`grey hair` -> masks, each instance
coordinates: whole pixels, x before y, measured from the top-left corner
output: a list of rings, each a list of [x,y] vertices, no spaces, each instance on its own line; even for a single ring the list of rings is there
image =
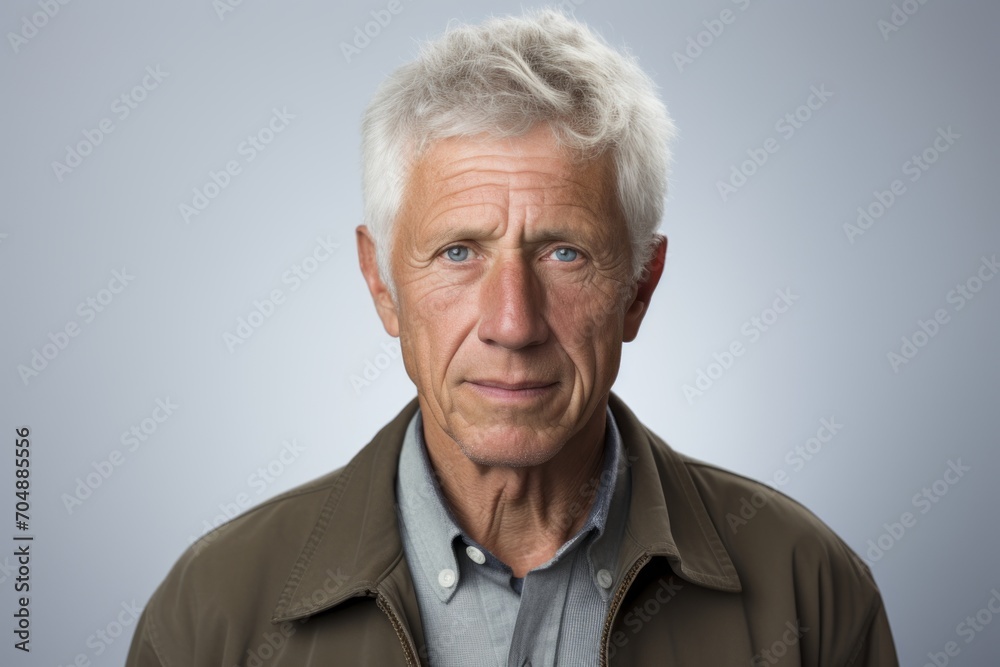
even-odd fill
[[[518,17],[493,17],[478,25],[449,26],[443,36],[422,46],[417,59],[398,68],[380,85],[362,118],[362,154],[364,221],[374,238],[379,273],[395,299],[390,263],[394,224],[399,214],[411,168],[434,140],[485,133],[497,138],[521,136],[542,122],[549,125],[558,144],[583,156],[597,157],[609,149],[615,166],[617,202],[628,226],[631,244],[632,281],[639,279],[655,247],[656,232],[662,215],[671,160],[669,147],[677,131],[650,77],[642,71],[633,55],[613,49],[604,39],[578,21],[552,9],[540,9]]]

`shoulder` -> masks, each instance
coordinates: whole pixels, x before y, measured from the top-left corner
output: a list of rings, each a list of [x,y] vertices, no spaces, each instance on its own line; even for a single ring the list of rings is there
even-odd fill
[[[151,637],[164,637],[166,645],[156,648],[168,654],[189,649],[184,640],[199,636],[238,639],[238,635],[256,632],[270,624],[270,618],[291,572],[328,504],[352,474],[352,462],[343,467],[285,492],[254,507],[205,535],[185,549],[151,597],[144,613]],[[177,656],[181,663],[188,658]]]
[[[379,549],[391,551],[394,545],[385,546],[384,529],[379,520],[394,518],[394,478],[403,434],[418,405],[415,398],[368,442],[344,466],[265,501],[203,536],[183,552],[149,602],[155,616],[157,608],[188,609],[193,623],[199,614],[244,621],[270,619],[280,603],[287,606],[307,563],[315,584],[323,585],[334,558],[348,553],[352,567],[360,568],[371,554],[384,555]]]
[[[378,582],[401,549],[392,531],[395,519],[394,481],[403,434],[418,405],[415,398],[344,466],[265,501],[203,536],[182,553],[147,603],[141,619],[142,631],[137,650],[151,652],[164,665],[215,665],[241,661],[248,646],[258,645],[263,637],[279,626],[292,632],[292,623],[347,599],[361,595]]]
[[[680,459],[698,491],[701,500],[712,519],[724,544],[739,554],[751,555],[758,550],[766,550],[772,560],[779,552],[793,556],[842,561],[851,568],[868,575],[868,567],[825,522],[798,501],[767,485],[721,467],[678,454],[674,454]]]
[[[805,627],[823,626],[836,628],[838,646],[854,646],[885,616],[881,596],[869,567],[834,530],[801,503],[766,485],[722,468],[677,454],[683,463],[737,571],[748,603],[763,610],[783,607]]]
[[[258,566],[268,563],[275,564],[297,557],[326,504],[349,479],[352,473],[353,461],[344,466],[293,488],[249,509],[233,519],[209,532],[190,545],[181,555],[168,576],[168,581],[173,577],[197,575],[207,577],[218,584],[232,578],[238,568],[235,559],[244,564]]]
[[[731,471],[677,453],[660,440],[654,438],[656,455],[664,469],[672,468],[691,481],[689,502],[703,505],[711,525],[698,525],[702,532],[714,530],[739,579],[741,604],[762,646],[768,646],[777,637],[797,645],[804,664],[896,664],[891,634],[880,592],[869,567],[832,528],[801,503],[771,487]]]
[[[245,558],[261,550],[273,554],[276,548],[285,547],[298,551],[303,544],[294,544],[297,537],[304,539],[310,532],[327,500],[343,486],[352,474],[352,462],[315,479],[306,482],[256,505],[238,516],[205,534],[191,545],[181,556],[179,563],[197,562],[205,567],[225,562],[236,553]]]
[[[704,571],[716,564],[723,573],[732,572],[740,606],[761,645],[767,645],[787,630],[786,623],[797,623],[800,634],[793,637],[799,645],[804,664],[894,664],[891,636],[879,590],[868,566],[833,529],[801,503],[774,488],[724,468],[678,453],[634,416],[619,399],[615,401],[616,417],[642,466],[633,473],[648,483],[660,484],[667,520],[664,525],[682,571],[687,557]],[[643,508],[658,500],[651,492],[645,491]],[[858,662],[874,655],[874,661]]]
[[[829,526],[803,505],[778,490],[729,470],[677,452],[662,438],[642,423],[617,396],[612,395],[611,406],[627,446],[636,447],[634,460],[653,467],[670,517],[669,530],[686,532],[686,536],[674,535],[691,544],[709,544],[711,549],[719,549],[716,536],[739,572],[741,581],[759,572],[793,571],[798,564],[810,571],[808,576],[813,576],[818,566],[830,566],[862,585],[874,586],[868,567]]]

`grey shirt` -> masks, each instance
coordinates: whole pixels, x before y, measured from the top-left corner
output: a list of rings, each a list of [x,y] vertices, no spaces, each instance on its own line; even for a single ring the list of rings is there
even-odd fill
[[[630,476],[618,429],[608,409],[602,474],[580,488],[576,512],[590,511],[584,526],[559,549],[550,561],[528,572],[523,579],[513,578],[511,568],[461,531],[441,492],[427,454],[423,434],[421,412],[417,412],[408,425],[399,461],[396,494],[405,555],[411,570],[428,647],[427,663],[436,667],[494,665],[501,667],[593,666],[597,661],[601,634],[615,582],[613,575],[626,521],[630,495]]]

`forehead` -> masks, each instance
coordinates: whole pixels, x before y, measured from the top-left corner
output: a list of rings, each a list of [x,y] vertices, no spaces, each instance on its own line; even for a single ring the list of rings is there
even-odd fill
[[[529,205],[575,207],[604,218],[617,212],[613,166],[608,154],[586,160],[558,144],[548,127],[541,126],[524,135],[510,138],[493,138],[482,135],[471,137],[451,137],[433,142],[415,163],[408,186],[408,202],[411,214],[431,213],[430,209],[482,204],[507,205],[512,193],[517,193],[520,201]]]

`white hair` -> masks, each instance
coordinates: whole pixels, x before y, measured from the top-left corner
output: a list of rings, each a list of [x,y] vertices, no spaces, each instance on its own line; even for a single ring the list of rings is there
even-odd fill
[[[440,38],[424,44],[416,60],[399,67],[383,81],[366,110],[362,122],[362,152],[364,221],[374,237],[379,273],[395,298],[390,263],[394,225],[400,211],[411,167],[434,140],[487,133],[496,138],[521,136],[543,122],[551,128],[558,144],[583,156],[596,157],[610,151],[615,169],[617,202],[630,231],[632,280],[639,279],[652,254],[666,194],[671,158],[669,146],[677,131],[651,80],[640,68],[632,55],[614,49],[585,25],[554,9],[541,9],[516,17],[491,18],[481,24],[450,26]]]

